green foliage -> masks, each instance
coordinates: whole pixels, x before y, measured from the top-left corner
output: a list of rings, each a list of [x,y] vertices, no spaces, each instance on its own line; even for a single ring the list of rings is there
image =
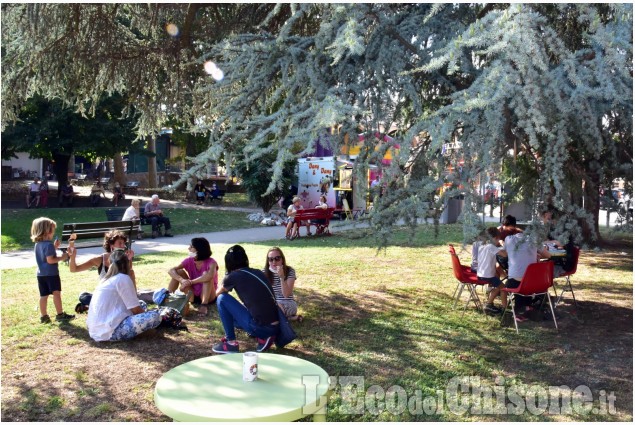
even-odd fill
[[[143,150],[143,142],[137,141],[134,129],[136,121],[133,115],[122,115],[124,110],[128,107],[123,96],[118,93],[108,97],[102,97],[95,108],[95,114],[91,117],[86,117],[64,105],[60,99],[47,100],[39,94],[29,99],[21,110],[18,121],[7,126],[2,133],[2,158],[7,159],[13,156],[15,152],[28,152],[32,157],[54,159],[56,167],[55,171],[62,181],[66,181],[68,160],[72,154],[82,155],[92,160],[98,157],[112,157],[116,154],[132,150]]]
[[[597,230],[598,186],[618,176],[632,180],[632,4],[542,4],[304,3],[288,4],[89,5],[83,4],[4,5],[3,12],[3,125],[16,117],[18,108],[32,93],[41,92],[46,98],[61,97],[82,111],[94,108],[103,92],[125,91],[140,113],[139,134],[155,133],[173,116],[185,123],[195,123],[196,131],[210,135],[208,148],[194,159],[190,175],[212,161],[224,160],[231,174],[237,161],[265,162],[269,168],[266,196],[281,187],[287,162],[315,151],[315,141],[330,132],[327,145],[336,151],[361,131],[368,137],[357,163],[358,173],[380,158],[382,139],[368,136],[390,132],[393,125],[398,128],[394,144],[402,147],[389,167],[384,167],[384,180],[391,194],[377,203],[372,222],[389,243],[390,227],[400,220],[415,225],[441,186],[452,186],[444,197],[463,192],[470,212],[478,201],[475,184],[480,174],[499,168],[511,156],[531,156],[538,177],[528,194],[535,205],[544,198],[569,215],[572,224],[591,216]],[[466,162],[461,173],[446,173],[449,160],[441,155],[443,144],[461,141],[460,157]],[[205,61],[213,61],[225,74],[217,80],[203,72]],[[165,23],[179,23],[179,36],[168,34]],[[581,205],[583,180],[585,204]],[[594,237],[589,228],[584,238]]]
[[[249,199],[262,208],[264,212],[268,212],[276,204],[280,197],[285,196],[292,182],[297,163],[297,161],[293,159],[286,162],[282,172],[282,178],[277,181],[273,190],[270,189],[272,169],[275,161],[275,153],[271,153],[256,160],[252,161],[242,158],[235,163],[236,171],[242,178],[242,185],[249,195]]]
[[[26,102],[19,115],[20,121],[6,127],[2,133],[2,158],[7,159],[15,152],[28,152],[34,157],[38,157],[51,159],[54,154],[78,154],[93,159],[97,157],[111,157],[116,153],[128,151],[136,138],[134,130],[136,122],[132,117],[122,116],[122,112],[127,106],[122,95],[117,94],[102,98],[96,108],[95,115],[89,118],[85,117],[66,106],[59,99],[47,100],[40,95],[34,96]]]

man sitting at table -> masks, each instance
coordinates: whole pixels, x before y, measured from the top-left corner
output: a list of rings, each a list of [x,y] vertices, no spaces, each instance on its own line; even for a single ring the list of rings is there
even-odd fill
[[[235,353],[239,351],[239,346],[235,334],[235,327],[245,330],[249,335],[257,337],[258,344],[256,351],[260,352],[265,351],[271,347],[279,330],[278,312],[272,287],[264,273],[260,270],[249,268],[249,261],[246,253],[242,247],[237,244],[229,248],[225,256],[225,267],[227,274],[216,290],[216,303],[219,315],[226,335],[211,349],[216,353]],[[228,293],[235,288],[242,304]]]
[[[158,228],[159,223],[165,224],[165,231],[164,236],[169,237],[173,236],[169,231],[171,227],[169,218],[164,216],[162,211],[159,206],[159,198],[157,194],[152,194],[151,201],[146,204],[144,210],[144,214],[147,220],[151,223],[152,227],[152,237],[153,239],[157,237],[159,233]]]
[[[529,236],[522,233],[517,233],[506,237],[505,242],[505,249],[509,261],[508,280],[505,286],[507,288],[517,288],[521,281],[529,264],[537,262],[539,256],[542,258],[550,258],[550,253],[542,247],[539,252],[537,246],[531,241]],[[521,322],[528,320],[524,314],[532,308],[528,307],[531,300],[527,297],[520,296],[515,299],[516,315],[516,321]],[[507,292],[501,291],[501,300],[504,309],[507,305]]]

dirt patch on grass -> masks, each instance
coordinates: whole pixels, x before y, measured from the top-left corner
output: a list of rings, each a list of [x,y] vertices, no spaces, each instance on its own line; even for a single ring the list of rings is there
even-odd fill
[[[96,343],[89,339],[84,329],[75,328],[72,322],[61,326],[23,358],[20,347],[3,345],[2,376],[2,416],[4,421],[169,421],[154,406],[153,397],[154,383],[169,369],[185,362],[210,355],[211,334],[210,327],[205,325],[210,319],[189,322],[190,333],[167,330],[150,331],[133,341],[113,343]],[[29,348],[28,342],[23,341],[24,347]]]

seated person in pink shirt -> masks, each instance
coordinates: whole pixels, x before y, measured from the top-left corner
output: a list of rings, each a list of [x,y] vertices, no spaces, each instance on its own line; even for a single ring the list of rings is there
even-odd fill
[[[204,238],[193,238],[189,247],[188,258],[184,259],[179,265],[170,269],[168,273],[172,279],[168,286],[168,290],[172,293],[176,292],[177,286],[183,292],[190,295],[190,299],[199,297],[201,303],[197,314],[202,317],[208,315],[208,304],[215,301],[215,294],[218,284],[218,278],[217,273],[218,267],[217,263],[211,256],[212,252],[208,241]]]

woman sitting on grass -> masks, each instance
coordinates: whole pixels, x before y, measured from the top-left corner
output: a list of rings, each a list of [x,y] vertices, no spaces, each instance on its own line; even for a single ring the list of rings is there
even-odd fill
[[[189,247],[188,258],[184,259],[179,265],[170,269],[168,273],[172,279],[168,286],[169,292],[174,293],[178,287],[185,294],[191,293],[195,299],[200,298],[200,306],[198,312],[199,317],[205,317],[208,313],[208,307],[209,303],[214,302],[216,297],[215,295],[218,284],[218,278],[217,274],[218,266],[217,262],[211,257],[211,248],[206,238],[193,238]]]
[[[105,234],[103,245],[105,252],[86,261],[80,264],[76,264],[76,259],[77,249],[69,242],[69,247],[68,252],[70,256],[69,267],[71,273],[85,271],[97,266],[100,281],[104,279],[110,267],[110,254],[116,249],[120,249],[124,250],[129,259],[130,264],[127,273],[130,277],[136,289],[136,283],[134,271],[132,268],[132,260],[135,252],[130,249],[126,249],[128,240],[126,235],[119,230],[112,230]]]
[[[145,303],[138,300],[134,284],[129,275],[131,262],[123,249],[116,249],[109,257],[110,268],[104,278],[96,288],[93,294],[86,322],[90,337],[96,341],[111,341],[128,340],[150,329],[158,328],[162,320],[158,310],[146,311]]]
[[[294,269],[286,264],[286,260],[283,253],[279,247],[271,247],[267,253],[265,267],[263,271],[267,277],[273,288],[276,301],[289,320],[294,321],[302,322],[303,317],[297,314],[298,306],[294,298],[293,293],[294,286],[296,279],[296,274]]]
[[[110,254],[116,249],[124,250],[129,260],[128,274],[132,281],[136,292],[136,283],[134,271],[132,268],[132,260],[134,256],[134,251],[127,249],[127,236],[122,232],[118,230],[113,230],[105,234],[104,239],[103,247],[106,252],[90,259],[78,265],[76,261],[77,249],[74,245],[74,239],[72,234],[69,240],[68,252],[69,256],[69,269],[72,273],[84,271],[97,266],[98,275],[101,282],[106,276],[110,266]],[[88,310],[91,302],[89,298],[83,298],[80,294],[80,301],[75,308],[76,312],[82,314]],[[87,303],[81,300],[87,300]]]

